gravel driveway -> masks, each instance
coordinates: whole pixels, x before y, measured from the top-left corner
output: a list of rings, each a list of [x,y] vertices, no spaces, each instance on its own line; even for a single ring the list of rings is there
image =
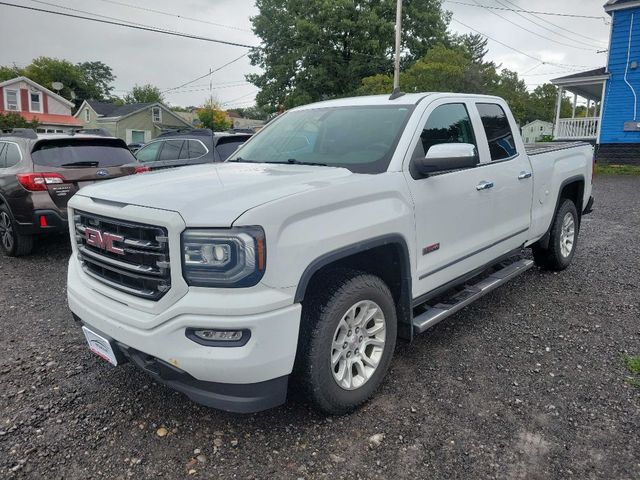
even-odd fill
[[[299,398],[280,408],[251,416],[237,416],[197,406],[179,394],[154,383],[130,365],[114,369],[88,351],[80,329],[72,320],[65,301],[65,274],[69,248],[65,237],[42,242],[33,256],[21,259],[0,258],[0,477],[63,479],[106,478],[375,478],[640,479],[640,389],[627,382],[622,354],[640,354],[640,177],[602,177],[595,180],[596,212],[584,220],[577,256],[572,267],[561,274],[544,273],[534,269],[421,336],[411,345],[399,345],[386,382],[373,400],[351,416],[328,418],[314,412]]]

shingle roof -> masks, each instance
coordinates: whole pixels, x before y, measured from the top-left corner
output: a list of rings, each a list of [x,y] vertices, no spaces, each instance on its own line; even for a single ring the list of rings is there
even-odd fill
[[[137,103],[120,105],[104,102],[100,102],[93,100],[86,101],[97,114],[106,117],[122,117],[146,108],[154,104],[155,103]]]
[[[585,78],[596,77],[606,75],[606,67],[602,67],[600,68],[588,71],[576,73],[574,74],[558,78],[552,80],[552,83],[557,81],[561,81],[580,78]]]

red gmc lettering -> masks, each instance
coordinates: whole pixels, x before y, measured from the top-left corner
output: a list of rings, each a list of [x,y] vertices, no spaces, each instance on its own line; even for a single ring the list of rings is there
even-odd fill
[[[86,244],[115,254],[123,255],[125,250],[114,245],[114,242],[124,242],[124,237],[120,235],[117,235],[106,232],[102,232],[96,229],[89,227],[85,227],[85,234]]]

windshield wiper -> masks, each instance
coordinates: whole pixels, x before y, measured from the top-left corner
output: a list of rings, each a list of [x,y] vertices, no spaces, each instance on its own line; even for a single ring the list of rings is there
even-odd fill
[[[74,162],[63,164],[60,166],[65,167],[75,166],[82,167],[95,167],[99,166],[99,162],[97,161],[77,161],[79,162]]]
[[[261,162],[254,160],[245,159],[241,157],[238,157],[234,159],[227,160],[227,162],[248,163],[261,163]]]
[[[301,165],[320,166],[328,166],[327,164],[323,163],[309,162],[301,161],[292,158],[285,161],[269,162],[267,163],[282,164],[290,164]]]

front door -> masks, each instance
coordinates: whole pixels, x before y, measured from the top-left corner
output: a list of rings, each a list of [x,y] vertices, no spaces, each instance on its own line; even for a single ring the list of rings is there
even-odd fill
[[[493,241],[492,189],[479,189],[487,180],[484,168],[471,168],[466,170],[451,171],[422,178],[415,173],[406,172],[410,191],[415,205],[417,276],[413,281],[414,299],[492,260],[489,246]],[[421,122],[424,127],[414,138],[413,156],[424,156],[431,146],[444,143],[466,143],[478,146],[473,124],[479,122],[477,114],[473,123],[468,111],[474,106],[463,101],[439,100],[428,107]]]

